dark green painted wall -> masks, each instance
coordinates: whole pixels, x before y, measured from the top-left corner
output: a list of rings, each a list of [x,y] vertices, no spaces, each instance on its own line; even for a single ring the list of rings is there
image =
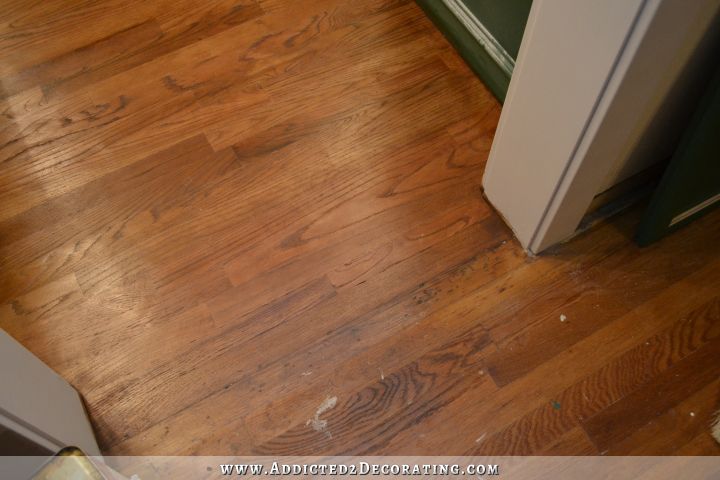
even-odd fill
[[[646,245],[679,228],[720,205],[719,201],[671,226],[672,219],[720,193],[720,67],[718,67],[709,83],[692,119],[685,131],[682,139],[665,172],[654,194],[638,229],[636,239],[640,245]]]
[[[532,0],[462,0],[468,8],[481,22],[510,55],[514,59],[516,59],[531,6]]]

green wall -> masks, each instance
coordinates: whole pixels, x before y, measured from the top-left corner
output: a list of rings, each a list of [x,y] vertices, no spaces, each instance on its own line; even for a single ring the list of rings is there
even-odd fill
[[[720,205],[716,198],[720,193],[720,65],[715,71],[674,155],[664,173],[638,228],[636,239],[639,244],[644,246],[683,226]],[[694,210],[700,205],[706,205],[703,209]]]
[[[524,30],[528,17],[532,0],[462,0],[468,8],[481,22],[512,57],[516,60]]]

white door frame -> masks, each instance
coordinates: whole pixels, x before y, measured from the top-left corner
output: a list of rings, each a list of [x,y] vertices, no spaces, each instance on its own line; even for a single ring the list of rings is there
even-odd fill
[[[491,151],[483,181],[486,196],[503,216],[525,248],[533,254],[572,236],[595,195],[600,192],[609,174],[618,169],[618,161],[631,157],[645,131],[649,129],[667,97],[680,81],[682,73],[720,7],[719,0],[534,0],[506,100]]]
[[[54,453],[67,446],[74,446],[82,449],[86,455],[99,457],[101,454],[81,398],[74,388],[33,354],[0,328],[0,410],[0,425],[41,446]]]

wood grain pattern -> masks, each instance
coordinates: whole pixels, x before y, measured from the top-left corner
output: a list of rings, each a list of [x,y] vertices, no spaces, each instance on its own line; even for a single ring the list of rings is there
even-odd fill
[[[544,445],[576,427],[586,426],[585,421],[592,422],[591,418],[614,405],[619,401],[703,346],[708,341],[720,335],[720,316],[717,311],[717,302],[713,301],[691,312],[690,317],[681,320],[632,349],[611,360],[608,364],[555,395],[543,405],[489,438],[472,453],[493,454],[509,450],[524,454],[532,454],[542,449]]]
[[[104,453],[133,455],[228,454],[720,454],[703,426],[718,403],[720,211],[644,250],[628,240],[640,211],[627,212],[538,258],[527,258],[484,198],[479,187],[501,108],[414,4],[403,0],[285,2],[276,0],[106,2],[52,0],[45,2],[5,2],[0,43],[0,325],[71,382],[83,395]]]
[[[716,247],[709,242],[699,249],[678,238],[670,241],[673,245],[671,254],[653,254],[652,250],[628,249],[615,255],[604,262],[578,272],[572,272],[572,281],[565,284],[561,292],[565,300],[560,308],[539,312],[535,310],[533,320],[523,318],[525,326],[521,332],[509,338],[503,338],[509,326],[505,325],[494,330],[494,338],[501,347],[498,353],[488,360],[488,369],[501,385],[507,384],[533,369],[538,364],[555,355],[629,310],[639,303],[649,301],[663,289],[702,267],[716,254]],[[686,258],[684,262],[677,262],[677,258]],[[565,321],[559,322],[562,314]]]
[[[717,402],[720,397],[720,381],[716,380],[710,383],[694,394],[679,403],[619,442],[613,443],[607,453],[609,455],[645,455],[647,451],[657,455],[671,455],[691,444],[700,436],[709,437],[708,426],[713,422],[717,407]],[[695,454],[700,455],[706,452],[702,449],[698,449]],[[693,451],[687,448],[688,453]],[[708,453],[712,454],[713,450]]]
[[[693,394],[705,385],[717,379],[720,368],[716,360],[720,351],[720,342],[713,341],[657,377],[641,388],[584,422],[584,427],[601,451],[608,449],[620,439],[625,438],[634,430],[644,425],[681,401],[685,396]],[[678,381],[682,377],[682,382]]]

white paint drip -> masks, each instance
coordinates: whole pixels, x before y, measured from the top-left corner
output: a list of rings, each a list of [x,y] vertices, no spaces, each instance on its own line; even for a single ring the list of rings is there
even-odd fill
[[[307,420],[306,425],[310,425],[314,430],[319,432],[326,430],[328,424],[327,420],[324,420],[319,418],[322,414],[331,409],[335,407],[337,403],[337,396],[327,397],[320,405],[316,411],[314,417]],[[330,436],[331,436],[329,432],[325,432]]]
[[[716,442],[720,443],[720,411],[718,411],[715,415],[711,430],[711,433]]]

